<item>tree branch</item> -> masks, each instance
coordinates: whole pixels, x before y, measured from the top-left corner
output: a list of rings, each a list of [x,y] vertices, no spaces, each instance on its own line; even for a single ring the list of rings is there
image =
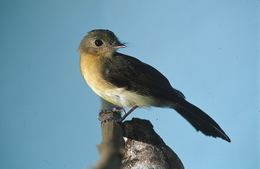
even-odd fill
[[[96,169],[136,169],[140,168],[145,169],[185,169],[181,161],[178,157],[164,142],[158,134],[154,131],[153,126],[148,120],[144,120],[135,118],[129,121],[125,121],[124,123],[119,122],[121,117],[120,111],[115,109],[114,105],[112,105],[104,101],[102,103],[102,110],[100,114],[99,119],[101,121],[102,137],[102,142],[99,146],[100,155],[100,159],[95,168]],[[125,137],[125,141],[123,140],[123,136]]]
[[[95,169],[119,169],[121,165],[121,161],[122,159],[124,146],[123,133],[122,129],[119,123],[117,122],[119,121],[121,117],[120,113],[111,111],[102,111],[99,118],[101,122],[102,136],[102,143],[98,146],[101,158],[100,159]]]
[[[153,168],[156,169],[185,169],[181,161],[175,153],[169,148],[155,131],[154,132],[153,125],[149,122],[151,121],[135,118],[131,119],[133,120],[123,122],[124,137],[127,137],[127,142],[126,140],[125,145],[124,156],[122,162],[122,169],[140,168],[145,169]]]

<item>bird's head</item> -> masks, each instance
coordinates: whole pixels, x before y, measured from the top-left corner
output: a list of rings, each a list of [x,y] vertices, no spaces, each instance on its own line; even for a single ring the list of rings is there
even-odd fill
[[[100,29],[96,29],[89,32],[88,33],[82,40],[80,44],[80,52],[92,54],[97,55],[107,56],[111,56],[117,49],[125,47],[125,45],[118,40],[118,39],[113,32],[109,30]]]

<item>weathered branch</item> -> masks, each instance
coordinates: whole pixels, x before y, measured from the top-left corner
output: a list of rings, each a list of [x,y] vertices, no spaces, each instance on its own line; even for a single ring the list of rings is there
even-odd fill
[[[120,113],[111,111],[101,111],[99,119],[100,117],[102,132],[102,143],[98,146],[99,148],[101,158],[100,159],[96,167],[96,169],[119,169],[121,165],[121,161],[122,159],[124,146],[123,133],[122,129],[119,123],[117,122],[119,121],[121,116]]]
[[[185,169],[181,161],[178,157],[164,142],[160,137],[153,129],[153,125],[149,122],[151,121],[134,118],[129,121],[125,121],[123,124],[124,133],[124,137],[127,137],[125,144],[124,156],[122,162],[122,169],[140,168],[145,169],[151,169],[149,168],[158,169]]]
[[[148,169],[152,168],[155,169],[184,169],[183,165],[178,157],[163,141],[158,134],[154,131],[151,123],[147,120],[145,120],[134,118],[132,120],[121,123],[119,122],[121,115],[119,111],[117,110],[112,111],[111,107],[113,107],[113,105],[103,101],[102,107],[103,111],[100,113],[100,117],[102,132],[102,142],[99,146],[100,155],[101,155],[100,159],[95,169],[139,169],[137,168]],[[124,135],[126,141],[122,140]]]

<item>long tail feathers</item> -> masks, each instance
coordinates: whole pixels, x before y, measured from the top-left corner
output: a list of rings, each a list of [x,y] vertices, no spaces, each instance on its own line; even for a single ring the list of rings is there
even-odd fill
[[[221,128],[213,119],[200,109],[194,105],[183,99],[184,100],[179,101],[177,107],[176,104],[171,108],[173,108],[185,118],[192,126],[196,128],[196,130],[200,131],[206,135],[208,136],[219,137],[229,142],[231,142],[230,138],[229,138]]]

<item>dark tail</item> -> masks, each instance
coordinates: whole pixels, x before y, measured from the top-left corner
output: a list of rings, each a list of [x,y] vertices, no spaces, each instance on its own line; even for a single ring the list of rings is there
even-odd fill
[[[179,113],[188,121],[189,121],[192,126],[196,128],[196,130],[200,131],[206,135],[208,136],[219,137],[229,142],[231,142],[230,138],[229,138],[221,128],[213,119],[200,109],[194,105],[183,99],[177,102],[179,103],[176,105],[172,107]]]

